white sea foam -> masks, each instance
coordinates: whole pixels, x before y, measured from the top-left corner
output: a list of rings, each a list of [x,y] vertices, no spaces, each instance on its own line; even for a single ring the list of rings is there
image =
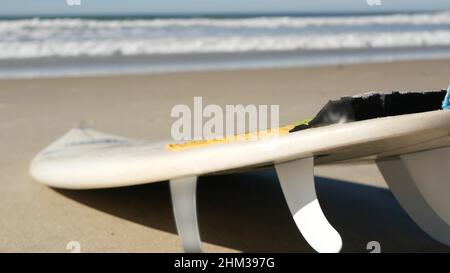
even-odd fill
[[[7,20],[0,21],[0,59],[15,59],[60,56],[107,56],[116,54],[131,55],[232,52],[299,50],[396,47],[450,45],[450,11],[426,14],[409,14],[337,17],[270,17],[214,19],[210,18],[177,18],[155,19],[114,20],[72,19],[41,19]]]
[[[282,36],[230,37],[171,38],[166,38],[151,40],[127,40],[119,39],[115,40],[79,41],[52,41],[0,42],[0,59],[12,59],[46,57],[58,56],[62,57],[83,56],[108,56],[117,54],[124,55],[182,54],[191,53],[204,53],[266,51],[314,50],[337,49],[387,48],[402,47],[445,46],[450,46],[450,31],[424,31],[422,32],[414,32],[392,33],[388,32],[376,33],[352,33],[321,35],[313,35],[315,34],[297,36],[293,35]]]
[[[232,18],[175,18],[153,19],[121,20],[102,20],[80,19],[32,19],[4,21],[0,22],[0,30],[7,29],[14,30],[22,28],[129,28],[141,27],[152,28],[177,27],[212,27],[235,28],[279,28],[284,27],[301,28],[315,26],[333,26],[382,25],[393,25],[397,24],[418,25],[428,24],[429,25],[450,24],[450,12],[435,12],[437,13],[413,14],[398,14],[367,16],[358,16],[310,17],[290,17],[286,16],[274,17]]]

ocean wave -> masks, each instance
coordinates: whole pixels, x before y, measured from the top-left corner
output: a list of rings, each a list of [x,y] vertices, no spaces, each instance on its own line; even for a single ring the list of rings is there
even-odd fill
[[[312,50],[366,48],[381,48],[443,46],[450,46],[450,12],[439,12],[435,13],[376,15],[366,16],[304,17],[263,17],[241,18],[170,18],[125,20],[71,19],[42,19],[0,20],[0,59],[16,59],[50,57],[56,56],[63,57],[90,56],[178,54],[199,53],[267,51]]]
[[[266,51],[310,50],[380,48],[446,46],[450,46],[450,31],[424,31],[426,32],[380,33],[351,33],[328,35],[279,36],[275,37],[269,36],[247,37],[209,37],[192,39],[188,38],[169,38],[153,40],[112,40],[90,41],[50,41],[40,42],[36,41],[24,42],[0,42],[0,59],[14,59],[48,57],[56,56],[63,57],[88,56],[133,55],[180,54],[195,53]]]
[[[33,28],[75,28],[79,29],[90,28],[137,28],[141,27],[150,28],[191,27],[210,27],[233,28],[301,28],[319,26],[326,26],[391,25],[401,24],[402,25],[429,25],[450,24],[450,12],[444,10],[443,12],[411,14],[397,14],[365,16],[304,17],[291,17],[287,16],[273,17],[231,18],[174,18],[152,19],[105,20],[83,19],[72,18],[58,19],[41,19],[37,18],[29,19],[0,21],[0,31]]]

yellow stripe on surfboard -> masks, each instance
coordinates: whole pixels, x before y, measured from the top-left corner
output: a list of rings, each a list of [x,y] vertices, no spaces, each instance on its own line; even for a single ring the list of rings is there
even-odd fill
[[[168,144],[164,147],[170,151],[177,151],[195,148],[198,148],[216,144],[220,144],[231,143],[241,141],[247,141],[270,137],[277,135],[284,135],[288,134],[290,130],[297,126],[301,124],[307,125],[311,119],[304,119],[306,120],[301,120],[288,125],[277,128],[264,130],[256,132],[230,136],[228,136],[221,138],[188,141],[180,143],[174,143]]]

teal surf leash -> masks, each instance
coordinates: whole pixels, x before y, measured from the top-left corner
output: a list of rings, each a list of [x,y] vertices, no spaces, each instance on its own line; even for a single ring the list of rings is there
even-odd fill
[[[443,102],[442,103],[442,108],[443,110],[447,110],[450,109],[450,84],[449,87],[448,87],[446,95]]]

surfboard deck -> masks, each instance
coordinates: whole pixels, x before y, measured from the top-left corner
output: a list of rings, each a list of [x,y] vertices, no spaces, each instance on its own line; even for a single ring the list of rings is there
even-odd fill
[[[448,146],[450,145],[450,111],[438,110],[427,112],[372,119],[342,124],[336,124],[273,136],[204,145],[197,145],[184,149],[170,149],[171,142],[152,143],[148,141],[117,136],[105,133],[89,128],[74,128],[37,155],[32,162],[30,169],[32,175],[36,180],[54,187],[72,189],[88,189],[126,186],[173,179],[181,177],[206,175],[260,167],[302,158],[313,157],[316,165],[343,161],[372,160],[395,155]]]

